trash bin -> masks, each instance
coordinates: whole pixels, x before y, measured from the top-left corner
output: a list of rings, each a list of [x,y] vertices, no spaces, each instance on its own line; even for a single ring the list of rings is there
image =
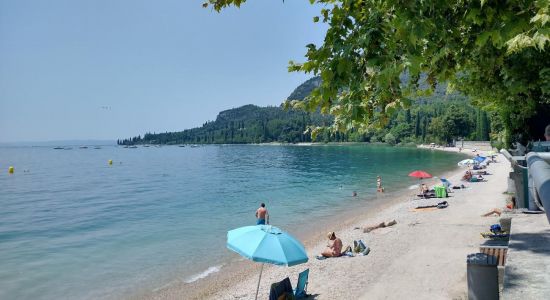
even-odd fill
[[[516,200],[516,208],[529,208],[529,201],[528,178],[528,168],[519,164],[525,164],[525,160],[518,160],[517,163],[512,163],[512,167],[514,172],[511,173],[512,179],[514,180],[515,188],[516,194],[515,192]],[[513,158],[518,159],[517,156]]]
[[[499,298],[498,275],[497,260],[495,256],[489,255],[482,253],[475,253],[467,255],[467,273],[468,295],[468,300],[489,300],[493,299],[498,300]]]
[[[447,197],[446,188],[443,186],[434,186],[435,194],[437,198],[443,198]]]

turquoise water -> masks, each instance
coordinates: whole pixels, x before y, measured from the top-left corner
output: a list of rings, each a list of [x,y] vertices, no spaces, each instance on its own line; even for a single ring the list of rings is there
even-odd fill
[[[386,190],[405,188],[415,182],[406,176],[411,170],[422,169],[435,175],[453,167],[463,156],[436,151],[380,146],[351,145],[343,146],[241,146],[172,147],[127,149],[118,147],[63,150],[41,147],[0,148],[0,299],[81,299],[114,298],[131,295],[143,290],[153,290],[175,281],[192,281],[213,271],[236,257],[225,248],[226,230],[255,223],[254,212],[260,202],[265,202],[271,216],[271,223],[290,231],[312,220],[321,220],[336,211],[343,211],[376,194],[376,175],[381,175]],[[8,166],[14,165],[16,174],[8,175]],[[357,191],[360,197],[351,197],[352,191]],[[106,162],[113,159],[112,167]]]

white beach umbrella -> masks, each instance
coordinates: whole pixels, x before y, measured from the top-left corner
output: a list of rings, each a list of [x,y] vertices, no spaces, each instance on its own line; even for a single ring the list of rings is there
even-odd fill
[[[459,162],[458,161],[458,166],[464,167],[465,166],[469,166],[467,167],[474,165],[478,163],[474,160],[472,159],[466,159],[464,160],[463,160]]]

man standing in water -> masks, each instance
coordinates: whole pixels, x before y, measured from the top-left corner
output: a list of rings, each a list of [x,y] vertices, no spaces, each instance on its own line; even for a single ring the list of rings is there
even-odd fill
[[[256,214],[257,221],[257,225],[262,225],[269,224],[269,215],[267,210],[265,207],[265,203],[261,203],[260,207],[257,209]]]

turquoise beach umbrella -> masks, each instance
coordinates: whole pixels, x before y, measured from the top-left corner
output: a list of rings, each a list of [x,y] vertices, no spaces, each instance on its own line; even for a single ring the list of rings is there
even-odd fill
[[[487,157],[477,156],[472,159],[479,163],[483,162],[486,158]]]
[[[227,236],[227,248],[236,252],[250,260],[263,263],[259,277],[256,294],[256,300],[258,295],[259,285],[264,263],[268,263],[278,265],[291,266],[307,262],[308,258],[304,247],[299,241],[289,234],[276,227],[269,225],[258,225],[254,226],[247,226],[228,231]]]

